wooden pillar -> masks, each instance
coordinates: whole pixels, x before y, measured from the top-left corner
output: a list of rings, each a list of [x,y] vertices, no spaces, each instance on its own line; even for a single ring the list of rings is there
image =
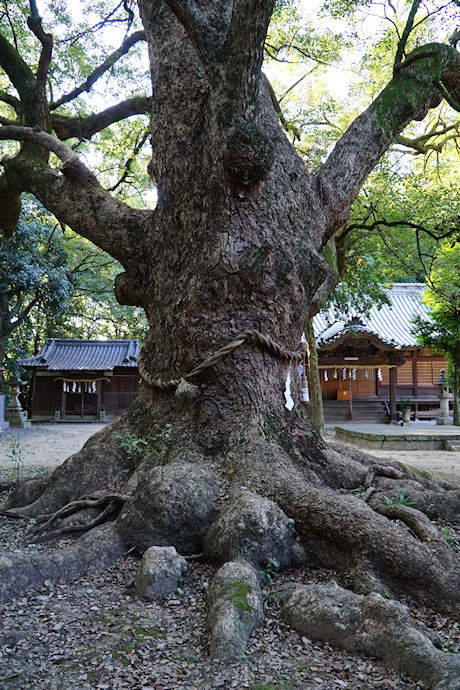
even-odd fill
[[[102,398],[102,380],[98,380],[96,384],[97,390],[97,415],[99,415],[100,408],[103,403]]]
[[[65,419],[66,417],[66,393],[64,390],[64,385],[63,385],[61,393],[61,420]]]
[[[418,379],[417,358],[417,354],[414,350],[413,357],[413,392],[414,398],[418,398]]]
[[[390,422],[394,422],[396,418],[396,367],[391,367],[389,370],[389,379],[390,387],[389,385],[390,395]]]

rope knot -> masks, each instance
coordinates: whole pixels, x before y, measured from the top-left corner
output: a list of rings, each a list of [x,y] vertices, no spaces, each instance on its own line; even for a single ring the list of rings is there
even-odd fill
[[[181,378],[180,382],[176,389],[175,394],[176,397],[180,397],[182,396],[188,398],[193,398],[197,396],[200,387],[196,385],[189,382],[184,378]]]

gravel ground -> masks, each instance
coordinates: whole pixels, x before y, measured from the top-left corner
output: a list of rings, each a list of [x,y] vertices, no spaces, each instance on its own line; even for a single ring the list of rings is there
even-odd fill
[[[179,589],[167,600],[157,603],[147,603],[139,600],[130,586],[139,561],[128,554],[123,562],[103,574],[74,582],[44,583],[42,588],[0,606],[0,688],[10,689],[23,688],[61,690],[72,688],[88,690],[107,689],[157,690],[229,688],[251,688],[255,690],[366,689],[389,688],[422,690],[422,684],[384,668],[378,660],[344,652],[301,636],[282,622],[278,607],[278,595],[287,582],[328,581],[335,574],[324,570],[301,569],[275,577],[267,596],[265,621],[250,639],[244,660],[237,664],[224,664],[208,657],[208,637],[205,620],[206,590],[213,576],[213,568],[191,562]],[[78,450],[94,428],[71,425],[50,425],[19,432],[20,440],[33,445],[34,452],[42,444],[49,459],[58,433],[68,455]],[[30,545],[26,539],[31,522],[0,517],[0,553],[26,550],[32,557],[35,551],[55,548],[48,544]],[[413,617],[422,621],[440,636],[447,651],[460,652],[460,624],[410,604]],[[49,460],[47,469],[27,462],[27,473],[37,474],[49,470],[56,461]],[[1,438],[2,474],[11,473],[5,453],[5,438]],[[453,530],[450,536],[454,546],[458,547],[460,533]],[[63,539],[58,547],[64,548],[67,542]]]
[[[11,437],[19,440],[23,449],[24,458],[23,469],[27,474],[28,468],[53,468],[64,461],[68,457],[80,449],[88,439],[92,435],[104,427],[107,422],[96,422],[92,423],[47,423],[33,424],[31,428],[27,429],[10,428],[0,433],[0,470],[14,467],[8,455]]]

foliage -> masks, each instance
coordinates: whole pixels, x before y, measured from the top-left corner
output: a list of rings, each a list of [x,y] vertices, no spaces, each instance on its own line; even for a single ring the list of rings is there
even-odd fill
[[[18,437],[10,433],[7,437],[7,446],[6,457],[12,461],[15,465],[16,472],[15,483],[19,484],[20,471],[24,464],[25,456],[29,448],[29,444],[24,444]]]
[[[0,246],[0,347],[7,352],[8,361],[19,355],[27,354],[25,343],[33,341],[33,319],[41,316],[46,313],[51,318],[57,318],[64,312],[70,301],[72,287],[70,274],[67,269],[67,257],[58,236],[55,225],[51,224],[43,209],[37,204],[29,203],[19,223],[17,231],[10,240],[2,240]],[[10,338],[16,334],[16,344],[9,348]],[[18,374],[10,364],[11,374]],[[22,339],[24,344],[19,344]]]
[[[259,575],[261,582],[261,586],[264,603],[264,608],[272,606],[275,608],[279,608],[280,602],[277,596],[272,592],[272,587],[276,574],[279,569],[279,562],[274,558],[269,558],[264,570],[259,570]]]
[[[0,344],[6,352],[6,367],[12,377],[19,374],[16,358],[34,355],[47,337],[95,338],[100,337],[124,339],[134,338],[145,339],[147,324],[142,309],[122,306],[116,302],[113,292],[114,276],[120,272],[120,265],[104,252],[66,228],[56,223],[41,205],[29,198],[25,205],[17,231],[10,240],[2,239],[0,245]]]
[[[120,441],[120,447],[129,459],[133,461],[136,472],[141,462],[156,456],[161,466],[161,479],[163,482],[163,475],[164,461],[168,443],[173,432],[173,428],[171,424],[166,424],[165,427],[159,429],[153,434],[148,435],[146,439],[139,438],[134,434],[127,432],[123,434],[115,433],[114,437]]]
[[[394,489],[394,496],[390,497],[384,496],[382,501],[379,501],[379,505],[386,506],[390,506],[396,504],[398,504],[410,507],[415,506],[414,502],[410,501],[409,497],[407,497],[403,491],[399,493]]]
[[[442,243],[433,260],[428,278],[428,285],[424,299],[429,308],[430,320],[424,320],[419,317],[414,320],[413,330],[420,344],[445,355],[449,362],[450,367],[449,378],[454,391],[454,425],[460,425],[459,413],[460,367],[460,280],[458,268],[460,264],[460,243],[454,239],[450,239]]]

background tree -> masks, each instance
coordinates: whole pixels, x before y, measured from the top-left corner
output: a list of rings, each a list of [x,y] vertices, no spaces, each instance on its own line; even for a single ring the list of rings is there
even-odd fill
[[[450,375],[454,398],[454,425],[460,425],[459,412],[460,368],[460,286],[458,269],[460,264],[460,246],[458,242],[450,241],[444,244],[439,249],[432,265],[428,280],[428,287],[424,297],[430,311],[431,321],[423,320],[420,317],[416,319],[414,331],[421,345],[432,348],[446,356],[450,364],[451,370]]]
[[[14,357],[28,354],[27,349],[36,339],[32,322],[39,320],[38,315],[46,314],[51,318],[58,318],[69,304],[71,292],[71,280],[66,268],[67,258],[62,245],[59,241],[54,228],[45,220],[46,214],[36,208],[29,207],[29,211],[19,222],[14,236],[10,241],[2,240],[0,254],[1,267],[0,278],[0,360],[10,369],[12,364],[11,374],[17,374],[14,365]],[[19,347],[11,347],[13,339]],[[5,352],[8,358],[4,363]],[[18,333],[18,339],[13,338]]]
[[[69,229],[62,228],[41,205],[28,199],[16,231],[10,240],[3,239],[1,248],[0,299],[2,362],[9,374],[15,376],[19,375],[18,358],[35,355],[47,337],[98,338],[145,338],[147,330],[145,316],[139,308],[118,305],[114,298],[113,285],[120,266],[114,259]]]
[[[5,234],[14,232],[22,192],[32,193],[61,221],[117,259],[125,268],[115,285],[118,302],[144,308],[150,329],[139,365],[144,383],[136,401],[122,418],[92,438],[82,450],[56,470],[46,488],[34,482],[19,490],[8,504],[15,514],[34,515],[51,513],[76,498],[98,495],[99,522],[118,510],[118,518],[101,530],[90,568],[104,567],[132,547],[142,551],[153,543],[174,545],[183,553],[199,553],[204,539],[205,558],[219,562],[242,559],[263,568],[283,543],[282,567],[298,561],[327,565],[346,574],[348,587],[409,593],[418,600],[454,616],[460,612],[458,559],[421,511],[447,516],[458,508],[458,492],[442,489],[390,463],[384,466],[360,453],[351,458],[324,447],[297,405],[290,412],[285,408],[286,365],[299,363],[304,353],[296,350],[307,318],[312,316],[336,280],[336,273],[322,255],[323,246],[347,223],[351,207],[369,173],[408,124],[421,119],[445,97],[456,106],[453,95],[460,83],[460,58],[454,48],[436,41],[410,50],[404,38],[387,85],[338,138],[333,149],[314,172],[308,170],[284,134],[262,67],[267,30],[275,3],[270,0],[226,0],[216,3],[187,0],[139,0],[139,9],[149,49],[153,97],[136,96],[113,109],[111,116],[71,116],[59,110],[70,96],[49,96],[49,66],[66,59],[39,17],[35,1],[30,3],[28,44],[39,48],[34,62],[14,38],[19,34],[7,27],[0,39],[0,64],[10,84],[5,101],[14,111],[0,129],[0,139],[21,144],[3,159],[1,225]],[[158,190],[156,209],[135,208],[114,197],[70,146],[62,141],[84,130],[89,137],[99,123],[141,110],[151,109],[152,158],[148,171]],[[267,547],[229,549],[219,540],[220,522],[207,531],[221,507],[217,496],[225,485],[230,514],[229,542],[243,544],[238,531],[246,518]],[[36,576],[61,577],[55,562],[47,556],[33,572],[8,560],[18,578],[1,577],[5,597],[33,583]],[[119,434],[158,439],[174,425],[166,447],[135,464],[119,445]],[[416,537],[390,520],[395,513],[378,502],[390,485],[398,491],[409,489],[421,510],[397,514],[410,525]],[[260,517],[262,505],[288,524],[289,539],[272,539]],[[74,573],[90,566],[83,545],[59,556]],[[451,660],[430,667],[431,679],[440,673],[446,683],[455,675]],[[351,490],[367,483],[373,495],[369,503],[352,496]],[[293,519],[303,550],[296,548],[286,515]],[[126,4],[105,17],[122,21]],[[66,91],[76,100],[85,88]],[[103,62],[90,75],[106,73]]]

